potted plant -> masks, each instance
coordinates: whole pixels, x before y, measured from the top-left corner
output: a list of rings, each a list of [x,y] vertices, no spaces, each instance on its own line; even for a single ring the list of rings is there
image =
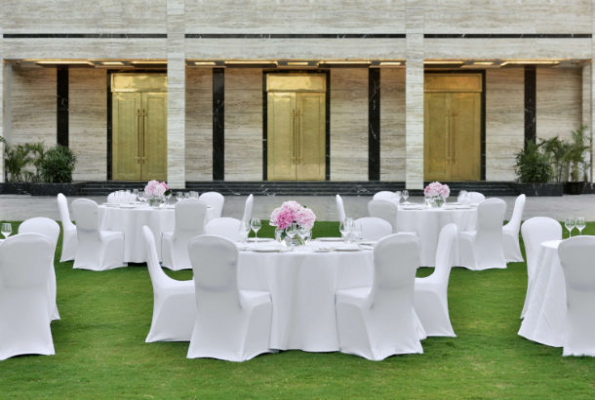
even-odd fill
[[[585,159],[585,153],[591,148],[586,143],[588,139],[585,136],[586,127],[582,126],[572,132],[571,140],[566,143],[565,152],[562,158],[565,164],[565,172],[566,182],[564,186],[564,192],[568,194],[581,194],[588,178],[588,163]]]
[[[35,164],[37,166],[42,183],[31,186],[31,195],[55,195],[59,193],[72,194],[75,189],[72,184],[72,175],[74,171],[76,163],[76,155],[67,147],[58,145],[48,150],[40,152]]]
[[[532,141],[527,141],[525,148],[520,151],[516,155],[515,172],[517,176],[518,186],[519,191],[529,196],[556,196],[562,194],[562,186],[551,182],[554,176],[554,170],[551,165],[549,156],[544,150],[543,143],[538,144]]]

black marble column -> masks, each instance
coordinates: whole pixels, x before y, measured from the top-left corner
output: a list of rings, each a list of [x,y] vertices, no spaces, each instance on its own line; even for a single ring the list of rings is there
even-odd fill
[[[68,147],[69,143],[69,71],[67,67],[61,67],[57,69],[57,144]]]
[[[535,66],[525,66],[524,77],[524,116],[525,138],[525,147],[528,141],[536,142],[536,70]]]
[[[369,155],[368,156],[368,173],[370,181],[376,181],[380,180],[380,68],[369,68],[369,100],[368,109],[369,115],[368,138]]]
[[[224,118],[225,114],[224,110],[225,96],[224,90],[225,78],[225,68],[214,68],[213,71],[213,180],[224,180],[224,164],[225,146],[224,133],[225,129],[224,124]]]

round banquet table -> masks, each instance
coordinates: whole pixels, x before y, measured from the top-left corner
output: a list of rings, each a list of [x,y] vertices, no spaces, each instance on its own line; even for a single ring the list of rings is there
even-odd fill
[[[371,286],[373,273],[373,254],[372,247],[360,248],[353,251],[330,250],[348,245],[338,242],[328,242],[312,241],[309,245],[289,251],[264,251],[279,245],[275,242],[250,243],[248,247],[240,248],[238,267],[238,285],[242,289],[270,291],[273,307],[270,343],[270,348],[279,350],[298,349],[313,352],[339,351],[339,345],[335,307],[335,291],[342,289]]]
[[[420,266],[434,266],[439,236],[441,229],[446,225],[450,223],[455,223],[460,231],[471,231],[476,230],[477,220],[477,208],[472,206],[467,206],[448,204],[443,208],[429,208],[419,205],[403,205],[398,209],[397,228],[398,231],[416,232],[420,240]],[[460,265],[458,247],[456,247],[453,254],[453,265]]]
[[[565,279],[558,255],[558,247],[562,240],[553,240],[542,243],[536,266],[535,277],[532,284],[528,289],[528,300],[526,312],[518,334],[530,340],[550,346],[557,347],[563,347],[563,339],[566,316],[566,302]]]

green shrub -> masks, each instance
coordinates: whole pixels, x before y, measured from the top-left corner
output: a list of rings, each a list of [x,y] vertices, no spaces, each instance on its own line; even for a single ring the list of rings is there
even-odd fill
[[[44,156],[39,164],[41,177],[44,182],[53,183],[68,183],[72,181],[72,174],[75,168],[76,161],[76,157],[68,147],[58,145],[45,152]]]
[[[540,146],[532,141],[528,141],[525,148],[516,154],[516,159],[515,172],[517,175],[517,179],[519,182],[530,183],[542,183],[550,181],[554,174],[549,157],[541,151]]]

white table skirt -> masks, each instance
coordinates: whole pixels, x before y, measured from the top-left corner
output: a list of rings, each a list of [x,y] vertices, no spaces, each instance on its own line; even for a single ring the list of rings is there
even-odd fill
[[[565,280],[558,256],[558,247],[561,242],[560,240],[543,242],[536,266],[534,282],[529,290],[527,309],[518,334],[530,340],[550,346],[557,347],[563,347],[564,328],[566,319],[566,301]]]
[[[446,225],[450,223],[455,223],[460,231],[471,231],[476,229],[477,221],[477,208],[465,209],[454,209],[428,208],[430,209],[413,210],[399,209],[398,213],[397,226],[398,231],[411,231],[416,232],[420,240],[420,266],[434,266],[439,236],[441,229]],[[453,265],[460,265],[458,247],[453,252]]]
[[[306,250],[278,253],[259,253],[251,251],[241,251],[238,266],[238,283],[241,289],[263,290],[271,292],[273,308],[270,348],[279,350],[298,349],[314,352],[339,351],[339,345],[335,307],[335,294],[336,290],[366,286],[371,286],[373,273],[373,252],[369,250],[349,252],[334,251],[325,253],[314,252],[312,248],[338,246],[338,243],[328,243],[312,242]]]

